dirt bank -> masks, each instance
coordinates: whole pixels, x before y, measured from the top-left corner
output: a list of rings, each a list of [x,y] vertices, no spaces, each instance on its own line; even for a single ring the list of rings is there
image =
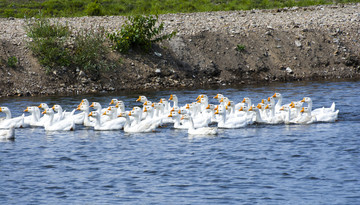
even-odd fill
[[[159,19],[165,23],[166,31],[178,30],[178,34],[170,41],[155,45],[152,52],[145,55],[132,52],[126,55],[121,55],[115,52],[109,53],[109,57],[117,60],[121,58],[121,65],[113,70],[103,72],[99,79],[93,79],[85,73],[78,70],[72,71],[66,68],[57,72],[46,74],[45,69],[41,67],[38,61],[26,47],[26,41],[30,40],[23,29],[27,21],[23,19],[0,19],[0,96],[23,95],[45,95],[83,93],[116,91],[132,89],[156,89],[172,87],[216,86],[261,83],[269,83],[279,81],[292,81],[326,79],[360,79],[360,4],[349,4],[345,5],[322,6],[273,10],[264,10],[176,14],[161,15]],[[55,19],[66,24],[75,29],[104,27],[107,31],[115,31],[124,21],[124,17],[88,17]],[[10,56],[15,56],[19,61],[14,69],[8,65],[7,61]]]

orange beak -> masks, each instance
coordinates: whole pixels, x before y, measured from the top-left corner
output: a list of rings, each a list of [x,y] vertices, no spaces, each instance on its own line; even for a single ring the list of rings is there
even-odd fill
[[[24,112],[28,112],[28,106],[24,111]],[[0,109],[1,111],[1,107]]]
[[[305,98],[304,97],[301,101],[301,102],[305,102]]]
[[[173,100],[173,95],[171,93],[169,100]]]
[[[242,106],[239,110],[239,111],[243,111],[243,107]]]
[[[216,110],[214,114],[219,114],[219,110]]]
[[[220,94],[217,94],[214,98],[214,99],[218,99],[218,95]]]
[[[304,107],[303,107],[300,112],[304,113],[303,112],[305,111]]]
[[[139,98],[135,101],[137,102],[141,100],[141,96],[139,96]]]

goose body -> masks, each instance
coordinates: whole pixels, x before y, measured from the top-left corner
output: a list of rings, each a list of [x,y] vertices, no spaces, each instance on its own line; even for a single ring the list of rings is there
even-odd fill
[[[25,126],[24,119],[25,115],[23,113],[23,115],[18,117],[12,118],[10,109],[7,107],[0,107],[0,112],[2,112],[6,114],[6,115],[5,119],[1,120],[0,123],[0,128],[2,128],[9,129],[10,127],[21,128]]]
[[[12,126],[7,129],[1,129],[0,132],[0,140],[14,140],[15,138],[15,128],[16,127]]]
[[[45,130],[50,131],[72,131],[75,129],[75,125],[74,121],[72,117],[73,113],[68,117],[62,120],[55,122],[53,122],[54,114],[53,109],[49,108],[48,108],[42,113],[49,116],[49,121],[45,122],[44,126]]]
[[[124,132],[131,133],[132,133],[151,132],[156,130],[155,129],[156,127],[151,123],[150,123],[144,122],[146,123],[137,122],[137,120],[134,120],[133,124],[132,122],[131,124],[130,117],[128,117],[133,115],[136,118],[140,117],[138,115],[137,117],[136,111],[132,110],[134,111],[129,112],[128,114],[124,112],[119,114],[119,117],[124,117],[126,120],[124,127]]]
[[[95,117],[96,120],[94,126],[94,130],[118,130],[123,129],[125,123],[125,119],[121,118],[118,118],[101,123],[101,117],[98,113],[94,111],[89,114],[89,116],[91,116]],[[111,111],[107,110],[108,111],[105,111],[103,115],[112,115]]]
[[[216,127],[204,127],[196,128],[194,127],[194,123],[191,116],[187,114],[186,114],[180,119],[185,119],[189,120],[190,124],[190,125],[188,129],[188,134],[193,135],[216,135],[218,132]]]

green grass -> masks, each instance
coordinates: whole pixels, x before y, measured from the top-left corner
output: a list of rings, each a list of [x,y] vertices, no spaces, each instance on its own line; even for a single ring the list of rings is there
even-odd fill
[[[70,17],[98,15],[135,15],[139,14],[143,15],[171,13],[178,13],[214,11],[218,11],[260,9],[266,9],[287,7],[300,6],[307,6],[323,4],[343,3],[360,2],[360,0],[29,0],[0,0],[0,17],[15,17],[19,18],[30,17]]]

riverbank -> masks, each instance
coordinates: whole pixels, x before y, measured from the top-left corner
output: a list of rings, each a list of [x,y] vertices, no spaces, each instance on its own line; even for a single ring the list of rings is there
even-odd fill
[[[159,16],[160,21],[164,22],[166,33],[176,29],[178,33],[173,39],[154,46],[152,52],[146,55],[133,52],[125,55],[112,52],[108,54],[110,58],[120,62],[120,66],[101,73],[99,78],[94,79],[86,73],[79,70],[73,71],[64,67],[61,71],[46,74],[45,70],[26,47],[26,42],[30,40],[26,35],[24,27],[28,21],[21,19],[0,19],[0,79],[0,96],[46,95],[91,93],[127,90],[157,89],[177,87],[238,86],[236,85],[325,79],[360,79],[360,4],[348,4],[342,5],[320,6],[271,10],[263,10],[177,14],[168,14]],[[74,29],[89,28],[96,29],[103,26],[109,33],[119,28],[126,18],[119,16],[100,17],[59,18],[54,20],[68,25]],[[13,68],[7,64],[8,59],[14,56],[19,60]]]

